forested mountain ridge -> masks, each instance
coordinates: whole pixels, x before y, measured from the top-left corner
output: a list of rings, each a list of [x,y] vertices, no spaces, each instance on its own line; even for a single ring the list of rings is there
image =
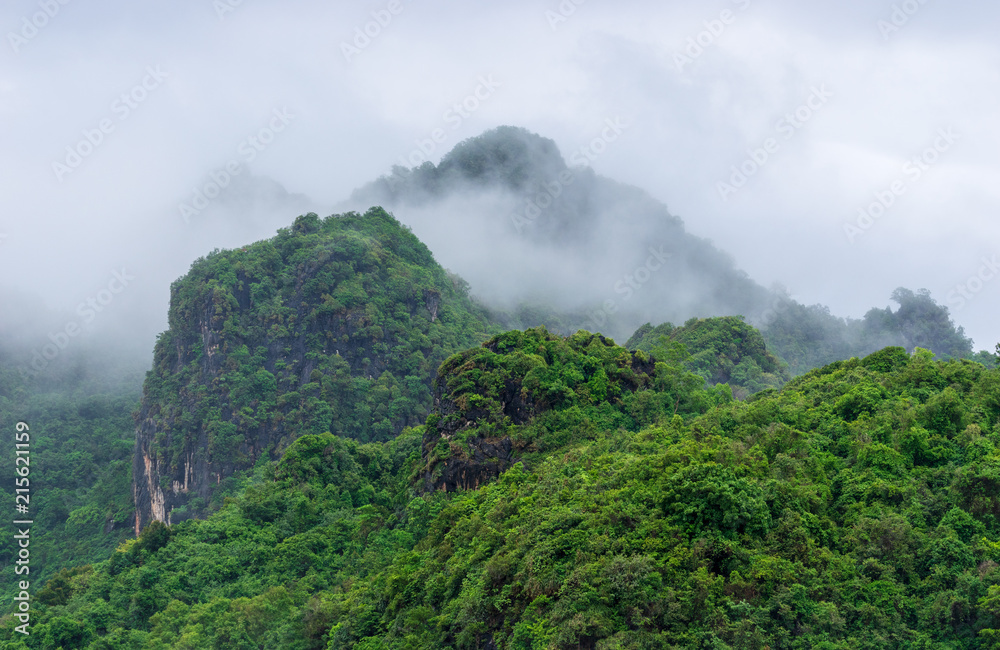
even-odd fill
[[[421,423],[431,408],[430,387],[436,368],[446,356],[484,340],[491,327],[484,311],[469,300],[461,280],[445,273],[422,243],[383,210],[374,208],[363,215],[301,216],[274,238],[231,251],[217,251],[195,262],[189,273],[171,286],[170,328],[158,338],[139,413],[133,471],[137,534],[150,520],[175,521],[204,513],[220,485],[264,458],[277,458],[296,436],[327,432],[364,441],[391,439],[405,427]]]
[[[826,366],[742,402],[676,364],[622,348],[584,331],[564,340],[540,329],[502,334],[443,363],[433,410],[426,423],[386,443],[362,443],[324,433],[295,439],[278,463],[259,467],[256,482],[206,520],[190,520],[168,527],[156,522],[104,562],[64,573],[40,591],[32,637],[17,637],[8,618],[0,629],[10,648],[588,648],[801,648],[990,647],[1000,634],[1000,487],[1000,372],[966,360],[936,361],[928,351],[893,348]],[[488,435],[529,442],[531,452],[475,489],[426,490],[430,455]],[[510,379],[522,401],[504,406]]]
[[[435,412],[428,418],[422,445],[423,468],[420,476],[424,490],[474,489],[494,479],[521,460],[530,465],[533,458],[566,444],[572,435],[590,436],[598,432],[626,428],[632,430],[672,410],[672,414],[693,412],[703,404],[690,401],[704,381],[675,363],[659,363],[642,352],[630,352],[604,337],[581,331],[565,339],[540,328],[503,333],[478,347],[452,356],[441,365],[435,385]],[[710,393],[714,400],[732,399],[727,387]],[[678,399],[667,404],[664,391],[670,387]]]

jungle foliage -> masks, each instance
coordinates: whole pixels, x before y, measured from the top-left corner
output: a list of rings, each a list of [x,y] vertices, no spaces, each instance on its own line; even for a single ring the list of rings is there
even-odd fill
[[[996,647],[1000,632],[1000,372],[966,360],[937,361],[929,351],[894,348],[825,366],[743,401],[717,398],[721,386],[671,384],[671,362],[649,359],[648,383],[632,387],[618,360],[636,356],[584,332],[558,345],[541,331],[508,333],[443,365],[441,380],[453,396],[480,397],[488,414],[490,394],[466,384],[491,385],[488,367],[517,371],[524,400],[550,396],[547,408],[530,416],[529,423],[593,406],[626,415],[625,395],[648,396],[653,406],[642,420],[567,431],[553,427],[543,451],[475,490],[423,491],[421,441],[434,422],[408,429],[393,441],[362,443],[324,433],[298,437],[279,462],[260,468],[254,485],[207,520],[150,526],[106,560],[60,576],[48,585],[30,638],[14,636],[9,617],[1,632],[11,648],[479,648],[494,643],[499,648],[795,648]],[[673,390],[687,395],[692,408],[675,410]],[[574,369],[591,368],[590,379],[575,378]]]

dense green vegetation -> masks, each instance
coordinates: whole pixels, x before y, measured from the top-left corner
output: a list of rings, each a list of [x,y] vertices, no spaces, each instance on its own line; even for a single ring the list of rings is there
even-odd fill
[[[170,329],[157,341],[153,370],[147,378],[145,393],[159,411],[151,416],[163,423],[176,416],[174,441],[207,427],[209,449],[235,450],[244,442],[236,432],[281,427],[296,435],[329,431],[364,441],[389,439],[407,426],[421,422],[430,408],[429,386],[435,369],[446,356],[483,340],[488,327],[485,315],[468,300],[465,287],[436,264],[428,248],[383,210],[373,209],[364,215],[302,216],[275,237],[237,250],[216,252],[194,263],[189,273],[171,287]],[[178,411],[186,396],[192,403],[189,420]]]
[[[152,519],[154,504],[161,503],[172,521],[198,516],[220,504],[224,493],[238,486],[238,477],[261,459],[277,458],[297,436],[328,432],[366,442],[390,440],[405,427],[421,424],[431,407],[430,386],[437,366],[450,354],[481,342],[492,327],[484,311],[469,299],[466,284],[437,265],[427,247],[384,210],[375,207],[363,215],[351,213],[320,219],[315,213],[302,216],[275,237],[236,250],[218,251],[194,262],[189,273],[171,286],[170,328],[157,339],[152,371],[147,375],[138,423],[136,498],[141,526]]]
[[[702,413],[709,405],[732,400],[728,385],[704,391],[704,379],[684,368],[677,360],[656,361],[640,351],[632,353],[604,337],[581,331],[563,340],[541,327],[523,332],[513,331],[495,337],[480,347],[452,356],[441,365],[436,386],[435,413],[428,418],[423,454],[425,465],[423,478],[426,489],[473,488],[490,480],[522,458],[530,466],[542,455],[574,440],[590,438],[602,431],[634,430],[668,415]]]
[[[32,636],[16,634],[11,616],[0,618],[0,646],[15,648],[895,648],[1000,648],[1000,352],[973,354],[971,342],[927,291],[895,290],[896,309],[872,309],[860,320],[837,318],[821,305],[806,306],[757,285],[710,242],[685,234],[682,222],[644,192],[567,165],[551,140],[503,126],[457,146],[438,164],[398,170],[359,192],[393,204],[445,208],[465,192],[503,195],[523,206],[548,192],[552,205],[536,217],[500,204],[532,258],[553,259],[563,280],[579,275],[581,286],[551,284],[543,272],[488,311],[470,297],[467,283],[439,266],[426,246],[381,207],[328,217],[306,214],[269,240],[205,256],[171,287],[170,328],[159,337],[140,403],[135,366],[71,348],[35,377],[14,373],[31,355],[28,309],[13,309],[0,324],[0,425],[26,420],[32,426]],[[746,313],[764,329],[760,333],[737,316],[640,327],[624,347],[578,327],[620,332],[691,314]],[[0,611],[9,611],[16,577],[6,570],[0,584]],[[0,540],[0,560],[9,568],[17,549],[9,536]],[[154,521],[135,539],[129,526],[149,522],[158,509],[173,526]],[[13,477],[13,452],[0,455],[0,472]],[[464,218],[490,218],[492,213],[460,210]],[[10,482],[0,492],[12,504]]]
[[[444,362],[437,390],[460,410],[432,413],[427,423],[385,443],[360,443],[326,434],[302,436],[277,463],[258,467],[254,485],[207,520],[152,525],[105,561],[60,575],[39,595],[32,637],[12,636],[9,618],[2,629],[10,648],[477,648],[589,647],[594,648],[795,648],[992,647],[1000,632],[1000,372],[966,360],[935,361],[929,351],[895,348],[832,364],[741,402],[699,382],[676,381],[692,375],[675,362],[645,358],[584,332],[564,340],[535,329],[508,333]],[[517,438],[530,430],[537,450],[479,489],[423,492],[428,440],[484,430]],[[501,414],[510,405],[527,405],[523,424]],[[511,378],[519,379],[518,390],[504,394]],[[636,418],[635,405],[642,400],[649,408]],[[690,408],[674,408],[682,396]]]
[[[645,351],[663,359],[674,358],[682,360],[684,367],[702,377],[711,384],[728,384],[738,398],[770,388],[780,388],[790,377],[784,363],[768,351],[764,339],[758,331],[745,323],[740,316],[704,319],[691,319],[680,328],[667,323],[654,327],[648,323],[639,328],[625,344],[625,348]]]
[[[13,515],[15,464],[14,432],[17,421],[29,424],[31,460],[29,516],[35,521],[31,539],[32,583],[39,586],[61,568],[107,559],[117,544],[130,537],[134,511],[131,495],[131,459],[134,443],[134,427],[131,415],[139,401],[141,372],[119,362],[102,373],[92,372],[103,365],[78,354],[66,368],[50,371],[35,379],[20,376],[6,351],[0,349],[0,420],[3,430],[0,458],[0,498]],[[0,580],[0,609],[6,611],[10,607],[18,578],[12,569],[19,550],[11,534],[0,537],[0,562],[5,567]]]

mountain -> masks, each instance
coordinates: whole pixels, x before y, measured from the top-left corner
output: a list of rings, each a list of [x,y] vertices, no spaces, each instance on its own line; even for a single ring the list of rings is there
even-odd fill
[[[896,290],[897,308],[871,309],[862,320],[843,319],[772,290],[759,314],[693,317],[680,326],[648,319],[623,346],[578,324],[600,320],[619,329],[647,311],[657,317],[683,304],[684,283],[645,292],[672,258],[658,248],[621,280],[622,298],[593,303],[585,277],[612,267],[594,251],[619,245],[605,221],[619,209],[621,222],[675,237],[701,287],[740,278],[711,245],[700,251],[678,222],[640,192],[567,166],[552,143],[521,130],[501,130],[463,143],[441,162],[385,178],[401,216],[436,215],[449,237],[440,244],[443,255],[479,257],[508,297],[485,295],[485,308],[411,231],[382,207],[321,218],[308,212],[273,238],[201,257],[170,289],[169,329],[159,336],[141,396],[131,363],[103,338],[62,337],[73,317],[59,312],[40,319],[30,297],[15,296],[0,316],[0,423],[31,422],[32,448],[32,637],[21,639],[10,615],[0,620],[3,647],[184,648],[603,647],[971,647],[1000,637],[1000,535],[994,522],[1000,407],[995,355],[981,351],[971,363],[971,343],[927,291]],[[504,268],[481,240],[497,223],[525,231],[524,212],[490,223],[495,207],[534,188],[579,201],[555,210]],[[11,564],[21,551],[10,538],[0,543],[0,561]],[[17,373],[37,355],[55,356],[39,373]],[[8,572],[0,596],[9,605],[20,588]],[[10,436],[1,466],[13,475],[15,455]],[[538,180],[554,173],[561,187]],[[601,243],[577,219],[601,232]]]
[[[761,331],[772,353],[786,361],[793,375],[851,356],[864,356],[886,346],[923,347],[947,358],[972,356],[971,340],[951,321],[947,307],[937,304],[925,290],[897,289],[891,296],[900,309],[872,309],[861,319],[836,317],[823,305],[802,306],[779,289],[765,289],[736,266],[730,256],[709,241],[689,234],[682,220],[646,192],[596,174],[579,156],[568,164],[553,141],[519,127],[501,126],[459,143],[436,164],[426,162],[416,168],[394,167],[390,173],[356,190],[341,208],[362,210],[373,204],[384,206],[428,244],[442,264],[469,281],[473,295],[491,309],[502,326],[521,329],[541,325],[565,335],[581,329],[602,333],[622,342],[645,323],[685,322],[692,318],[742,316]]]
[[[435,384],[435,411],[427,420],[423,439],[421,480],[424,490],[475,489],[495,478],[522,460],[529,466],[542,453],[563,446],[570,431],[587,436],[623,428],[633,430],[669,412],[673,415],[696,412],[705,405],[693,397],[704,381],[675,364],[661,363],[641,352],[629,352],[603,336],[580,331],[564,340],[541,327],[520,332],[515,330],[490,339],[480,347],[454,355],[441,364]],[[726,389],[712,393],[712,399],[732,399]]]
[[[846,319],[832,315],[829,309],[821,305],[804,306],[786,297],[779,297],[766,315],[766,325],[761,329],[767,345],[787,362],[793,374],[801,374],[811,369],[854,356],[864,356],[887,346],[900,346],[912,352],[919,347],[931,350],[944,359],[957,358],[973,358],[993,368],[995,357],[986,351],[973,355],[972,340],[965,335],[963,328],[952,321],[947,307],[937,303],[926,289],[915,292],[900,286],[890,296],[899,306],[894,312],[890,307],[870,309],[861,319]]]
[[[766,309],[771,294],[735,266],[731,258],[708,241],[688,234],[681,219],[644,191],[600,176],[587,166],[568,165],[554,142],[521,128],[503,126],[460,143],[436,165],[428,162],[411,170],[396,166],[392,173],[358,189],[342,207],[357,209],[378,204],[389,210],[431,247],[442,264],[468,280],[474,294],[494,311],[514,312],[526,305],[559,312],[563,334],[586,328],[623,341],[644,322],[682,322],[690,318],[742,314],[752,317]],[[524,322],[524,326],[554,323]]]
[[[216,251],[194,263],[189,273],[172,285],[168,330],[158,337],[138,416],[133,475],[137,535],[152,519],[171,522],[202,514],[227,491],[238,487],[238,476],[260,461],[279,457],[297,436],[327,432],[364,441],[387,440],[423,421],[431,407],[431,385],[436,368],[449,354],[484,340],[491,326],[483,310],[470,301],[461,280],[446,273],[417,238],[381,209],[371,209],[363,215],[352,213],[321,219],[314,214],[302,216],[275,237],[236,250]]]

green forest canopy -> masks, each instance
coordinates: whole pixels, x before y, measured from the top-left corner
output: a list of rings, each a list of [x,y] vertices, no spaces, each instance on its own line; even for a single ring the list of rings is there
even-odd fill
[[[257,483],[207,520],[151,526],[104,561],[64,574],[38,594],[38,619],[31,638],[14,639],[9,618],[3,628],[10,647],[177,648],[483,648],[491,637],[499,648],[593,647],[598,648],[747,647],[801,648],[992,647],[1000,620],[1000,372],[966,360],[935,361],[930,352],[888,348],[862,359],[836,362],[740,403],[703,386],[663,380],[680,368],[655,359],[650,383],[637,391],[622,390],[610,376],[603,404],[622,415],[621,426],[611,429],[581,427],[570,415],[571,435],[529,462],[521,462],[479,490],[423,493],[418,482],[424,425],[385,443],[361,443],[324,434],[299,437],[278,464],[260,469]],[[687,391],[693,412],[650,411],[642,422],[627,418],[629,394],[670,405]],[[591,381],[579,381],[544,413],[569,413],[595,400]],[[597,367],[585,347],[568,346],[536,368]],[[492,346],[500,356],[527,354],[531,334],[504,334],[516,346]],[[542,382],[527,392],[552,390]]]

